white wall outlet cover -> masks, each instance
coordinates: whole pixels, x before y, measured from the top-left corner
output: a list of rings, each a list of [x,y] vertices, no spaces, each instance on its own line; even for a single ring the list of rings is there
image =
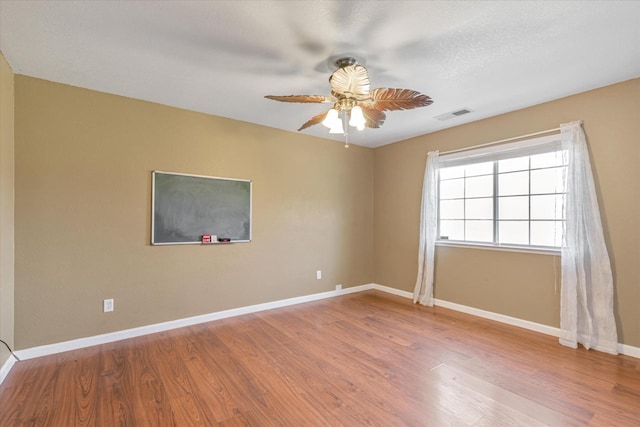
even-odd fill
[[[342,290],[342,284],[337,284],[336,286],[336,290]]]
[[[112,299],[105,299],[103,302],[103,312],[112,312],[114,309],[114,300]]]
[[[322,274],[321,270],[318,270],[316,276],[318,281],[319,280],[322,278]]]

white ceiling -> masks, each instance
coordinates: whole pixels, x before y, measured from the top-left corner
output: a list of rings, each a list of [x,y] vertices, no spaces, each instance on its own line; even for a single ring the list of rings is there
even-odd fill
[[[435,104],[421,109],[389,112],[382,128],[350,132],[350,142],[371,148],[640,76],[640,1],[210,1],[22,1],[0,0],[0,49],[15,73],[254,123],[294,132],[305,121],[329,107],[321,104],[288,104],[264,99],[263,95],[313,94],[329,95],[329,57],[351,52],[366,63],[372,87],[396,87],[417,90],[432,97]],[[433,117],[465,107],[474,113],[441,122]],[[302,133],[340,140],[321,126],[313,126]]]

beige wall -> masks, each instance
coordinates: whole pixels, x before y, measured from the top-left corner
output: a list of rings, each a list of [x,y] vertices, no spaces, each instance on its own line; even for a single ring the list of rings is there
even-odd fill
[[[15,320],[16,348],[21,349],[264,302],[332,290],[340,283],[347,287],[373,281],[373,150],[355,146],[345,149],[341,143],[178,109],[16,75],[15,81],[16,149],[16,269]],[[247,179],[253,180],[253,242],[223,246],[150,246],[151,170],[156,170]],[[115,312],[102,314],[102,299],[115,298]],[[322,270],[323,278],[316,281],[316,270]]]
[[[329,290],[340,282],[346,287],[374,281],[411,292],[416,279],[419,205],[426,152],[433,149],[448,150],[555,127],[560,123],[582,118],[591,149],[606,236],[613,263],[616,286],[616,316],[622,343],[640,346],[640,320],[636,311],[640,300],[640,237],[636,222],[640,215],[640,142],[640,78],[372,150],[355,146],[345,150],[340,143],[72,87],[21,76],[15,76],[15,146],[16,235],[15,346],[20,349],[237,307]],[[559,259],[553,256],[459,248],[437,248],[436,298],[554,326],[559,324]],[[151,170],[253,179],[253,243],[227,246],[178,246],[156,247],[149,246]],[[6,297],[10,288],[2,284],[1,327],[13,331],[13,306]],[[100,310],[103,298],[115,298],[115,312],[105,314]],[[5,150],[7,134],[14,134],[3,113],[1,128]],[[14,79],[3,62],[2,92]],[[323,280],[314,279],[317,269],[323,270]],[[3,100],[3,112],[12,106]]]
[[[14,336],[14,75],[1,52],[0,55],[0,339],[13,346]],[[0,368],[9,356],[8,350],[0,343]]]
[[[557,127],[561,123],[576,120],[583,120],[592,159],[606,238],[614,270],[615,290],[615,310],[620,342],[640,347],[640,231],[638,224],[640,212],[640,78],[528,108],[375,149],[374,231],[375,235],[375,282],[412,292],[416,280],[421,189],[427,152],[433,150],[445,151]],[[436,253],[435,294],[437,298],[552,326],[559,326],[559,259],[555,256],[447,247],[438,247]]]

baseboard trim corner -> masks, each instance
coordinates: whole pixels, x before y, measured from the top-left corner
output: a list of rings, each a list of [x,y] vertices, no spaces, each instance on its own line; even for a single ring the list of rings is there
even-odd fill
[[[373,289],[377,290],[391,294],[411,299],[413,298],[413,293],[406,291],[398,289],[383,285],[373,283],[369,285],[369,289]]]
[[[13,366],[16,362],[15,358],[10,354],[9,355],[7,359],[2,365],[0,368],[0,385],[2,384],[4,380],[8,375]]]

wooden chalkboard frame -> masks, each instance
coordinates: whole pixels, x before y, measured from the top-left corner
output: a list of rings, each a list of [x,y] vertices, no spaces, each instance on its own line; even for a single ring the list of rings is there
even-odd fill
[[[212,228],[210,224],[214,220],[212,216],[198,219],[202,224],[197,236],[193,234],[193,227],[189,236],[178,229],[180,236],[173,235],[171,239],[165,236],[169,233],[165,227],[161,216],[166,208],[166,203],[173,203],[172,207],[177,204],[164,194],[157,194],[158,187],[157,180],[161,175],[163,180],[172,180],[172,189],[174,194],[179,194],[195,204],[209,204],[209,206],[194,206],[202,211],[212,207],[211,203],[215,203],[215,208],[221,203],[226,209],[227,205],[241,204],[242,211],[239,219],[232,217],[237,214],[237,210],[225,213],[218,212],[217,221],[222,217],[222,222],[232,224],[236,229],[243,228],[242,236],[228,236],[220,233],[217,237],[231,237],[231,243],[247,243],[251,241],[252,225],[252,180],[227,178],[160,171],[154,170],[152,174],[152,202],[151,225],[151,245],[160,245],[202,244],[201,234],[210,234],[214,235],[219,231]],[[197,197],[193,193],[193,185],[198,186],[198,190],[207,193],[211,196],[205,199]],[[235,191],[233,195],[226,194],[227,191]],[[216,191],[216,189],[225,188],[224,192]],[[177,228],[184,227],[180,224],[176,224]],[[247,213],[248,215],[248,234],[247,231]],[[164,204],[158,209],[160,203]],[[248,194],[245,193],[248,186]]]

